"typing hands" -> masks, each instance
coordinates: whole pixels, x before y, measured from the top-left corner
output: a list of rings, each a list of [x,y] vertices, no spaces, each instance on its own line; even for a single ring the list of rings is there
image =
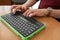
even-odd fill
[[[15,13],[17,10],[22,11],[24,16],[32,17],[33,16],[44,16],[48,15],[48,13],[47,9],[29,9],[25,6],[21,5],[14,5],[11,7],[11,11],[15,14]]]

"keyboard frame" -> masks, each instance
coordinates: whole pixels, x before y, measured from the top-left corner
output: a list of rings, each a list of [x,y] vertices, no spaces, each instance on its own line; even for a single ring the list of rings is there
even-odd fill
[[[1,23],[2,22],[10,29],[17,35],[20,37],[21,37],[22,40],[30,40],[28,39],[33,38],[31,37],[35,35],[44,29],[45,27],[45,25],[44,25],[40,28],[31,34],[29,36],[25,37],[22,35],[17,31],[9,24],[1,17],[0,18]],[[6,15],[6,14],[5,13],[5,15]]]

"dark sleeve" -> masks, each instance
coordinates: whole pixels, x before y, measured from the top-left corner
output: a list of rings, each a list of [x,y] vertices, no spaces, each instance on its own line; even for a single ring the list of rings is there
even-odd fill
[[[38,1],[40,0],[35,0]]]
[[[60,22],[60,19],[55,18],[56,20]]]

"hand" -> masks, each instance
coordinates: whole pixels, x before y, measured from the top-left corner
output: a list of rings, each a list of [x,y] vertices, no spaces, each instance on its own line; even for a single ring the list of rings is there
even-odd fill
[[[22,15],[31,17],[34,16],[44,16],[48,15],[48,13],[47,9],[29,9]]]
[[[16,11],[20,11],[25,12],[28,8],[26,6],[22,5],[12,5],[11,10],[10,8],[11,12],[15,13]]]

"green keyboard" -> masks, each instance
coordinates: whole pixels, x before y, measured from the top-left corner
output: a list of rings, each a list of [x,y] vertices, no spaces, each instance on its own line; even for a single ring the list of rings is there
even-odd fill
[[[23,16],[21,12],[17,11],[15,15],[12,13],[4,15],[0,17],[1,21],[6,25],[13,31],[20,37],[21,37],[22,40],[29,40],[32,36],[36,34],[45,28],[45,25],[43,23],[39,22],[36,20],[30,17],[27,17]]]

